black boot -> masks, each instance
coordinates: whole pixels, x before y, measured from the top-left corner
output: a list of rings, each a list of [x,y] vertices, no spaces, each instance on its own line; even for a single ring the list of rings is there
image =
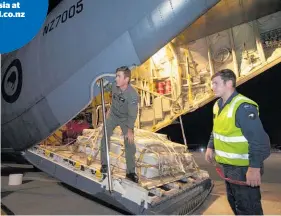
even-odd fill
[[[102,165],[100,169],[100,172],[103,173],[107,173],[107,165]]]
[[[128,173],[130,174],[126,174],[126,178],[127,178],[136,183],[138,183],[139,180],[137,175],[135,174],[137,173]]]

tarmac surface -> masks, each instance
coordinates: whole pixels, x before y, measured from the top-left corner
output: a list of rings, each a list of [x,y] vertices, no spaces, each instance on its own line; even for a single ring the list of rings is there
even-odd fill
[[[32,165],[27,165],[7,163],[2,163],[1,168],[1,205],[2,209],[1,214],[30,215],[97,215],[122,215],[127,213],[108,204],[94,198],[82,192],[70,187],[51,177],[45,173],[35,170]],[[262,202],[265,215],[281,215],[281,153],[272,153],[270,157],[265,162],[265,172],[262,178],[262,184],[261,188],[262,194]],[[194,153],[195,160],[201,169],[207,170],[214,181],[215,186],[208,198],[206,200],[194,214],[199,215],[233,215],[226,198],[224,181],[221,180],[215,171],[214,167],[206,163],[204,159],[204,153]],[[8,186],[9,173],[24,173],[23,184],[19,186]]]
[[[262,192],[262,204],[265,215],[281,215],[281,153],[272,153],[269,158],[265,161],[264,166],[264,173],[262,177],[261,194]],[[222,181],[216,172],[213,166],[208,164],[204,159],[204,153],[194,153],[195,160],[201,169],[206,170],[209,172],[211,179],[213,179],[215,183],[215,186],[210,195],[200,208],[193,214],[200,215],[234,215],[229,205],[227,200],[224,181]]]

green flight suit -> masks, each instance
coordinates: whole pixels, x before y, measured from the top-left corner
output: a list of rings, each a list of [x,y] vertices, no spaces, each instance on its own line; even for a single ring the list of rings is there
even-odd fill
[[[126,163],[127,169],[127,173],[135,173],[135,159],[136,147],[134,143],[130,144],[129,145],[128,140],[125,136],[127,134],[128,128],[134,129],[135,120],[136,120],[138,112],[138,106],[139,98],[138,94],[134,88],[130,85],[128,85],[128,88],[122,92],[120,88],[116,86],[115,81],[112,86],[112,104],[110,108],[110,113],[109,117],[106,122],[108,141],[112,135],[114,130],[117,126],[121,127],[123,135],[124,135],[125,152]],[[106,155],[105,140],[105,136],[103,136],[101,143],[101,165],[107,165]]]

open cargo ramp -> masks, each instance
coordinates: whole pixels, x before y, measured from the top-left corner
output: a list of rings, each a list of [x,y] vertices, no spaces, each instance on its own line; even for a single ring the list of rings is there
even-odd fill
[[[111,174],[111,179],[100,173],[99,147],[101,138],[100,127],[96,129],[85,129],[82,135],[78,137],[75,143],[71,145],[55,145],[51,143],[44,143],[29,150],[25,153],[25,157],[35,166],[59,180],[106,202],[133,214],[190,214],[200,206],[213,188],[213,184],[207,172],[199,169],[195,162],[191,153],[186,150],[186,146],[174,143],[168,140],[165,135],[158,134],[146,131],[140,129],[136,129],[136,143],[137,149],[136,158],[137,162],[136,170],[140,178],[137,184],[125,178],[126,166],[124,154],[124,147],[122,141],[121,130],[117,127],[111,139],[111,150],[110,154]],[[93,159],[89,163],[89,154]],[[109,180],[112,184],[112,188],[109,187]],[[94,144],[93,140],[98,140]]]

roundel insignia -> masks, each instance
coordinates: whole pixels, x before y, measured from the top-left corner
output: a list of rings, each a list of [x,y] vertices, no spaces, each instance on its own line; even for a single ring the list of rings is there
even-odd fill
[[[6,70],[3,76],[1,87],[2,95],[4,100],[9,103],[13,103],[19,98],[22,88],[22,68],[21,63],[19,59],[14,59],[16,60],[13,60]]]

